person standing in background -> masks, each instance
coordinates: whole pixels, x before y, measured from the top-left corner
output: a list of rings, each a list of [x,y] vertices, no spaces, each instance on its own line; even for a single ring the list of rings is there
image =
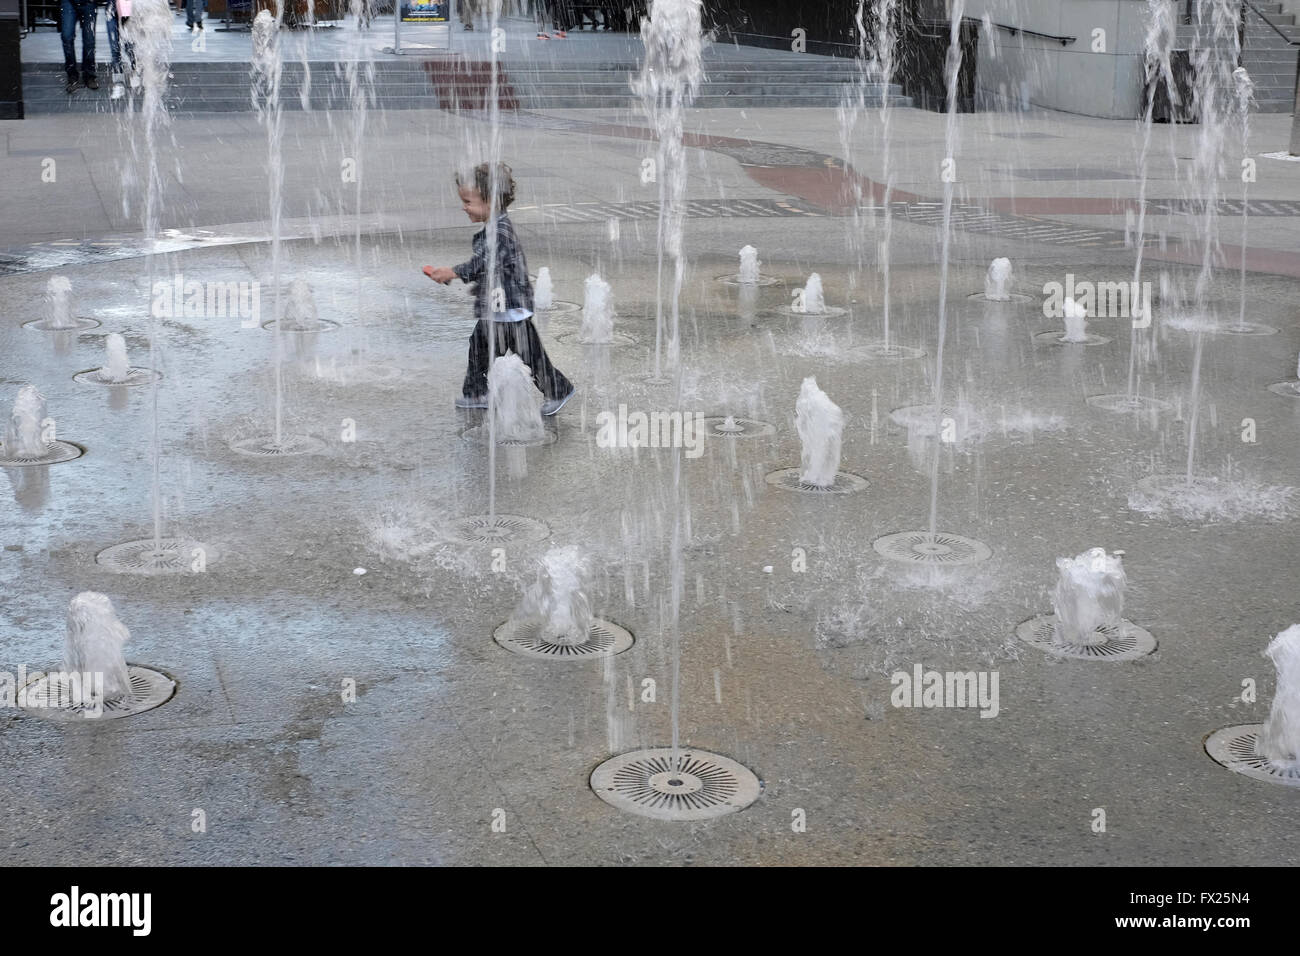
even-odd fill
[[[191,32],[196,34],[203,29],[203,0],[186,0],[186,26]]]
[[[473,20],[477,10],[479,0],[456,0],[460,17],[464,30],[471,31],[474,29]]]
[[[132,0],[110,0],[108,8],[106,25],[111,57],[110,69],[112,82],[111,99],[118,100],[125,96],[126,91],[121,52],[120,30],[126,27],[130,17]],[[139,89],[140,80],[136,71],[136,62],[134,44],[126,38],[125,46],[131,72],[130,82],[133,89]]]
[[[66,93],[73,93],[81,84],[90,89],[98,89],[95,59],[95,34],[96,12],[94,0],[61,0],[61,37],[65,60],[65,71],[67,75]],[[78,23],[81,27],[82,45],[82,56],[79,81],[75,49],[75,37]]]

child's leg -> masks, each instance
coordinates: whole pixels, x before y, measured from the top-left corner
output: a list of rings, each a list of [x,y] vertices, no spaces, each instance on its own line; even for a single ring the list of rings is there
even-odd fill
[[[489,323],[484,320],[478,320],[470,338],[467,370],[462,389],[463,395],[468,398],[475,398],[487,395],[488,350],[487,327]]]
[[[528,319],[521,322],[507,324],[511,330],[513,342],[511,348],[533,372],[534,382],[547,401],[564,399],[574,390],[569,380],[551,363],[532,320]]]

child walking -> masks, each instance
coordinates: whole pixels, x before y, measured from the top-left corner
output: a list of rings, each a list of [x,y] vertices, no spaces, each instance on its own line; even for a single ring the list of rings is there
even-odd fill
[[[515,198],[516,185],[509,165],[497,163],[496,264],[493,278],[501,292],[495,305],[504,309],[493,312],[488,281],[488,246],[485,228],[474,235],[470,260],[453,267],[425,266],[423,272],[435,281],[446,285],[457,278],[472,285],[476,325],[470,339],[468,366],[460,397],[454,403],[461,408],[488,408],[487,379],[490,358],[513,352],[532,370],[534,383],[543,396],[542,414],[555,415],[574,394],[574,386],[550,361],[532,320],[533,292],[523,251],[506,211]],[[465,182],[458,172],[455,179],[463,209],[472,222],[488,223],[491,218],[491,167],[485,162],[474,168],[472,182]]]

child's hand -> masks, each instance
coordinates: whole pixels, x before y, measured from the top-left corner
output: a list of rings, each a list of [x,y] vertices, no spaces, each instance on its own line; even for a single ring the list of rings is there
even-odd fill
[[[452,268],[442,267],[425,266],[422,271],[426,275],[434,281],[443,284],[448,284],[458,277]]]

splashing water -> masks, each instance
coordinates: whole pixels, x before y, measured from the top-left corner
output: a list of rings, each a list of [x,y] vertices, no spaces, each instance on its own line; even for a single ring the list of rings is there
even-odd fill
[[[28,384],[20,388],[5,429],[4,444],[6,456],[13,458],[39,458],[46,454],[48,446],[44,436],[42,423],[47,419],[46,400],[34,385]]]
[[[579,340],[585,343],[600,344],[609,344],[613,337],[613,298],[611,286],[596,273],[586,278],[582,318],[582,322],[579,333]]]
[[[488,373],[488,386],[494,424],[494,439],[500,442],[526,442],[539,441],[546,436],[541,413],[543,396],[534,383],[531,369],[514,353],[508,352],[493,361]]]
[[[1077,303],[1072,298],[1066,297],[1063,303],[1063,316],[1066,328],[1063,340],[1072,343],[1081,343],[1087,341],[1087,308]]]
[[[1089,644],[1097,642],[1096,631],[1103,626],[1118,627],[1122,620],[1126,579],[1120,554],[1108,555],[1104,548],[1093,548],[1074,558],[1058,558],[1056,562],[1059,574],[1053,597],[1053,604],[1056,616],[1055,637],[1056,643]]]
[[[291,282],[282,320],[285,330],[305,331],[318,329],[320,323],[317,308],[310,285],[304,279],[298,278]]]
[[[844,422],[843,412],[817,385],[815,377],[804,378],[796,405],[796,426],[801,442],[801,482],[817,487],[830,487],[834,484],[841,457],[841,445]]]
[[[110,599],[102,593],[86,591],[79,594],[71,600],[67,614],[67,627],[64,655],[64,667],[67,672],[103,674],[103,694],[105,700],[121,699],[129,694],[130,686],[127,668],[122,649],[131,636],[127,627],[118,619]]]
[[[1010,287],[1012,283],[1012,268],[1010,260],[1004,257],[998,257],[992,261],[986,273],[984,285],[984,294],[986,299],[997,301],[1009,301],[1011,297],[1010,292]]]
[[[76,319],[72,316],[71,291],[71,281],[65,276],[53,276],[48,280],[45,296],[45,319],[47,327],[53,329],[77,329]]]
[[[543,639],[559,643],[581,643],[587,638],[593,616],[589,597],[583,589],[588,563],[577,547],[573,545],[549,549],[541,559],[537,577],[525,592],[512,618],[518,623],[537,625]]]
[[[739,281],[744,284],[750,285],[758,283],[760,275],[760,264],[757,251],[753,246],[745,245],[739,252],[740,263],[739,272]]]
[[[1276,688],[1269,715],[1265,722],[1259,745],[1261,754],[1275,763],[1291,767],[1300,767],[1300,625],[1292,625],[1275,636],[1266,651],[1277,671]]]
[[[105,363],[99,371],[99,377],[105,381],[117,383],[126,381],[130,374],[130,366],[124,337],[119,333],[110,333],[106,338],[106,358]]]
[[[826,314],[826,309],[822,281],[819,273],[812,273],[809,277],[805,286],[801,289],[795,290],[795,300],[791,307],[791,311],[803,314]]]
[[[548,311],[554,304],[553,281],[548,267],[541,267],[538,271],[534,294],[534,308],[538,311]]]

